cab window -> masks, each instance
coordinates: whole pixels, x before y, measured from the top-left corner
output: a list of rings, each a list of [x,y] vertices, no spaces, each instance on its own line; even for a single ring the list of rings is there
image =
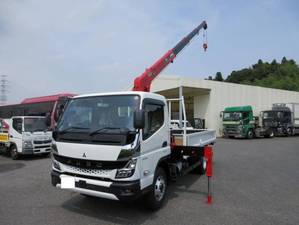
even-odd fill
[[[163,126],[164,122],[164,114],[163,107],[162,105],[146,104],[144,108],[145,112],[145,126],[143,130],[143,139],[145,140],[151,136],[158,130]]]
[[[13,120],[13,124],[12,125],[15,130],[19,133],[21,134],[22,132],[22,120],[23,122],[22,118],[14,118]]]

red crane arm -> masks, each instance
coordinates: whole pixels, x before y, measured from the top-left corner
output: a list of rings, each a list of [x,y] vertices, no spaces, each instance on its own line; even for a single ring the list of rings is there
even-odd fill
[[[134,83],[133,91],[140,91],[149,92],[152,81],[160,74],[162,70],[166,68],[169,64],[173,62],[174,59],[182,49],[184,49],[194,36],[197,35],[202,28],[206,30],[207,28],[207,23],[204,21],[198,26],[190,33],[185,37],[173,48],[169,50],[159,59],[150,67],[145,70],[141,75],[135,78]]]

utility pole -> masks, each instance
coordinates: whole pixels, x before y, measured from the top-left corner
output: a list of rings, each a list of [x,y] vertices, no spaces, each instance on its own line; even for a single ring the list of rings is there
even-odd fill
[[[8,85],[7,75],[1,75],[0,78],[0,105],[5,105],[7,103],[7,99]]]

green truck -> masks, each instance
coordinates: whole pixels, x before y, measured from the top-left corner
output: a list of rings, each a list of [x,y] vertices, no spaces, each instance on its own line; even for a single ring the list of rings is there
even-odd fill
[[[252,107],[248,105],[249,106],[244,106],[228,107],[221,113],[223,126],[223,133],[224,137],[233,137],[246,138],[250,139],[256,137],[273,137],[274,135],[272,129],[266,128],[259,125],[259,117],[254,117]]]

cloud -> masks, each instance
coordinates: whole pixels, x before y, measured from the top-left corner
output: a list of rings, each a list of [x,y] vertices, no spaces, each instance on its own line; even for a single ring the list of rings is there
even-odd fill
[[[11,84],[9,98],[9,102],[17,102],[26,97],[45,95],[60,92],[68,92],[81,93],[122,90],[131,85],[134,78],[180,40],[185,35],[204,19],[208,20],[209,48],[205,54],[202,49],[202,37],[197,38],[175,61],[164,73],[200,77],[204,77],[214,74],[218,71],[222,71],[224,75],[235,69],[252,64],[260,57],[273,58],[285,55],[289,58],[298,59],[298,45],[294,46],[299,37],[299,33],[294,28],[299,22],[289,16],[287,6],[282,12],[279,7],[274,7],[277,1],[270,1],[266,4],[272,9],[265,12],[261,7],[264,3],[257,1],[237,4],[233,1],[214,1],[202,0],[179,1],[167,0],[163,1],[155,0],[150,1],[140,0],[113,1],[103,0],[54,0],[50,1],[28,0],[24,1],[10,0],[1,0],[0,5],[0,74],[7,74]],[[289,35],[278,32],[278,27],[285,30]],[[287,21],[288,26],[282,26]],[[282,47],[281,42],[287,43]]]

